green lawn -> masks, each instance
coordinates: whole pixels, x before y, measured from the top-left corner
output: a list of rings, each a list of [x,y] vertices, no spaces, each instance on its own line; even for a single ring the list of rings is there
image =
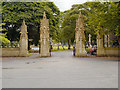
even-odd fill
[[[51,50],[52,52],[55,51],[60,51],[67,50],[73,50],[73,47],[71,45],[70,49],[67,48],[69,47],[65,46],[64,45],[64,50],[62,46],[59,46],[59,50],[58,50],[58,46],[56,45],[52,47],[54,48]]]
[[[73,46],[70,47],[70,49],[68,49],[68,46],[64,46],[64,50],[61,45],[60,47],[59,45],[59,50],[58,50],[58,46],[57,45],[52,47],[54,48],[51,50],[51,52],[55,51],[60,51],[69,50],[73,50]],[[91,53],[90,52],[91,47],[87,47],[89,48],[86,48],[87,53]]]
[[[51,52],[58,51],[70,50],[73,50],[73,46],[70,47],[70,49],[68,49],[68,46],[64,46],[64,50],[62,46],[59,46],[59,50],[58,50],[58,46],[56,45],[54,45],[52,50],[51,51]],[[90,52],[91,47],[87,47],[89,48],[86,48],[87,53],[91,53]],[[37,50],[36,50],[37,53],[39,51]],[[30,50],[29,53],[30,55]],[[35,52],[35,50],[33,51]]]

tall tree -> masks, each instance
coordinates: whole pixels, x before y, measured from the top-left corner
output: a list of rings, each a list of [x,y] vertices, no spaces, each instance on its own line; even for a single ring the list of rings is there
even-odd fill
[[[37,45],[39,40],[40,21],[41,18],[42,20],[43,14],[44,10],[45,11],[47,15],[48,20],[49,18],[50,28],[50,35],[52,38],[53,34],[54,30],[55,32],[55,27],[57,27],[59,22],[59,14],[60,12],[56,5],[52,2],[3,2],[2,11],[2,18],[3,16],[2,21],[7,24],[3,27],[6,28],[8,30],[7,35],[9,40],[12,41],[19,40],[19,37],[20,27],[23,19],[25,19],[27,25],[28,33],[28,37],[31,39],[33,39],[33,43]],[[56,16],[53,15],[56,14]]]
[[[69,41],[70,40],[72,44],[74,42],[75,38],[75,31],[76,23],[76,19],[78,19],[78,16],[81,10],[83,17],[84,15],[84,20],[86,24],[85,23],[85,27],[87,27],[87,21],[86,16],[87,18],[87,12],[88,14],[87,10],[90,10],[86,7],[87,5],[87,3],[83,3],[85,4],[78,4],[72,5],[72,8],[71,9],[64,12],[65,14],[64,15],[63,24],[62,22],[63,33],[65,40]]]
[[[88,22],[90,27],[93,28],[94,28],[95,32],[99,31],[97,30],[102,31],[103,34],[108,33],[114,33],[115,35],[115,36],[119,37],[120,35],[120,26],[119,22],[120,18],[119,12],[120,8],[118,7],[119,3],[111,2],[91,2],[90,4],[89,2],[90,11],[92,11],[87,14],[89,14],[88,17]]]
[[[65,13],[64,18],[62,25],[64,35],[65,39],[66,40],[70,39],[71,41],[74,34],[76,20],[80,11],[81,11],[83,16],[84,16],[85,26],[85,32],[86,38],[86,42],[88,42],[88,37],[89,33],[92,34],[92,40],[96,41],[96,34],[98,30],[102,31],[103,34],[110,32],[108,33],[114,33],[116,37],[120,38],[120,22],[119,24],[120,16],[119,12],[120,10],[120,2],[104,2],[98,1],[100,2],[88,2],[81,4],[77,4],[73,5],[71,9],[64,12]],[[73,39],[74,41],[74,38]]]
[[[2,14],[1,9],[2,3],[0,1],[0,42],[1,46],[2,44],[6,45],[4,44],[9,44],[10,42],[6,37],[6,33],[3,32],[8,31],[4,28],[1,27],[5,25],[5,23],[2,23]]]

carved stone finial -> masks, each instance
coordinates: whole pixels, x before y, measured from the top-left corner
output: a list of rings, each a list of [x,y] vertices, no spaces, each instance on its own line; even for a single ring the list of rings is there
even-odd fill
[[[25,25],[25,21],[23,19],[22,25]]]
[[[43,19],[47,19],[46,16],[46,14],[44,10]]]
[[[27,33],[27,27],[25,23],[25,22],[24,18],[22,24],[21,28],[21,32]]]
[[[79,18],[83,17],[82,16],[81,12],[80,10]]]

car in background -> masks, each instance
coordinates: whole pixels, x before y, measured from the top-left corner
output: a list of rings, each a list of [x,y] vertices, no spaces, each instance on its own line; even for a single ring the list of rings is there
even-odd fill
[[[97,55],[97,48],[94,47],[90,49],[90,54],[93,55]]]

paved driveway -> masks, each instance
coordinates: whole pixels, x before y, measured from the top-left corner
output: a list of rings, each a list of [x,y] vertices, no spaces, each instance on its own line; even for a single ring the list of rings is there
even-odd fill
[[[46,58],[38,58],[39,54],[35,54],[29,57],[24,58],[26,57],[19,58],[21,57],[11,58],[3,58],[3,88],[117,88],[118,86],[118,62],[117,60],[105,59],[85,58],[81,58],[73,57],[72,55],[72,51],[57,51],[59,52],[54,52],[52,53],[52,57]]]

